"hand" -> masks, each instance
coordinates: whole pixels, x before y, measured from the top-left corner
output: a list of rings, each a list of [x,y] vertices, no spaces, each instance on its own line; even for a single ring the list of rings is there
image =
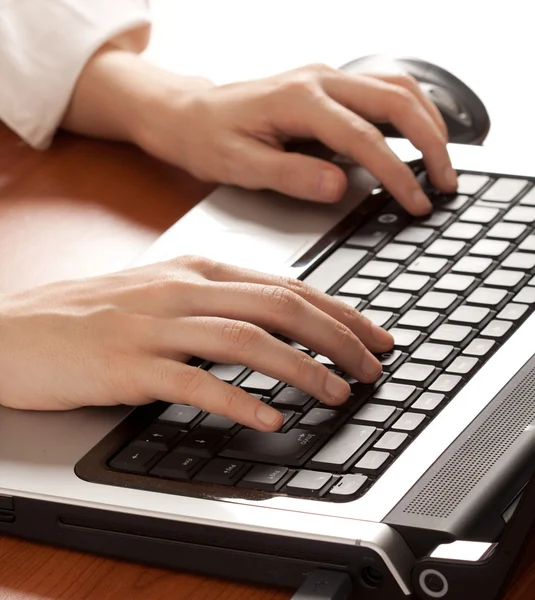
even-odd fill
[[[306,354],[284,343],[266,331],[277,332],[329,357],[352,376],[363,382],[372,382],[380,375],[381,365],[370,352],[384,352],[392,347],[393,340],[390,334],[374,325],[352,308],[298,281],[240,269],[194,257],[183,258],[82,281],[60,282],[22,293],[0,297],[0,404],[17,409],[59,410],[88,405],[142,405],[158,399],[173,403],[187,403],[251,427],[266,431],[277,430],[282,424],[282,414],[241,389],[225,383],[204,370],[185,364],[189,357],[196,356],[210,361],[244,365],[295,386],[329,404],[342,404],[350,393],[349,384]]]
[[[418,215],[430,212],[431,205],[411,171],[389,148],[379,130],[368,121],[389,121],[422,152],[432,183],[440,190],[447,193],[456,191],[457,181],[446,147],[447,131],[438,109],[422,92],[415,80],[407,76],[374,76],[352,75],[321,65],[310,66],[261,80],[218,87],[203,79],[182,77],[157,68],[131,53],[105,46],[88,64],[80,77],[63,122],[64,127],[81,133],[133,142],[149,153],[187,170],[200,179],[256,189],[273,189],[295,197],[322,202],[334,202],[340,199],[346,187],[345,174],[336,165],[308,156],[284,151],[284,145],[291,139],[317,139],[338,153],[349,157],[367,168],[409,212]]]
[[[389,121],[421,150],[433,184],[444,192],[454,192],[458,183],[446,149],[447,131],[438,109],[422,92],[415,80],[407,76],[352,76],[322,65],[307,67],[263,80],[217,87],[207,87],[184,94],[167,94],[155,98],[138,121],[137,143],[150,153],[185,168],[200,179],[239,185],[248,189],[271,188],[295,197],[324,202],[333,202],[340,199],[346,187],[346,179],[342,170],[329,162],[295,153],[284,152],[283,146],[289,139],[316,139],[340,154],[348,156],[368,169],[409,212],[420,215],[430,211],[431,205],[410,169],[390,150],[379,130],[365,119],[376,122]]]

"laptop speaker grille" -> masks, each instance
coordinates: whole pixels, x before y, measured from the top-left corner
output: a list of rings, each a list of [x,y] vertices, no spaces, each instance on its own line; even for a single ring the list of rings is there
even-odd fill
[[[528,425],[535,421],[535,367],[518,382],[488,416],[485,420],[428,482],[403,510],[404,513],[437,518],[448,518],[451,514],[476,486],[488,471],[512,445]],[[514,411],[510,408],[514,402]]]

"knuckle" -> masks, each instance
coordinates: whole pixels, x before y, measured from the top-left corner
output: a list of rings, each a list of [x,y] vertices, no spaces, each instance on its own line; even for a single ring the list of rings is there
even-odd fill
[[[384,142],[384,138],[378,129],[372,125],[364,122],[357,123],[353,123],[352,128],[355,139],[361,144],[376,146],[380,145]]]
[[[397,85],[393,85],[390,89],[390,97],[388,103],[390,110],[398,113],[402,115],[408,111],[415,111],[417,104],[417,99],[413,93],[405,87]]]
[[[282,312],[288,315],[294,314],[299,309],[299,298],[293,291],[284,287],[276,286],[274,287],[268,287],[264,288],[264,293],[267,295],[268,301],[272,309],[277,312]]]
[[[306,295],[310,293],[312,288],[301,280],[292,278],[282,278],[282,286],[287,288],[295,294],[302,296]]]
[[[417,80],[411,75],[407,74],[398,74],[400,75],[393,76],[392,80],[396,85],[404,87],[413,92],[416,92],[419,88],[419,84]]]
[[[309,65],[305,67],[308,71],[314,75],[329,75],[337,71],[334,68],[324,63],[318,62]]]
[[[242,393],[240,389],[233,386],[227,385],[228,389],[222,396],[218,404],[218,412],[223,416],[236,419],[236,415],[239,415],[244,412],[241,409],[242,401],[241,403]]]
[[[205,374],[201,369],[187,368],[177,375],[179,388],[186,398],[192,398],[197,397],[200,389],[203,385],[205,380]]]
[[[346,325],[342,323],[337,321],[334,326],[334,332],[338,339],[340,344],[345,345],[349,343],[353,337],[351,330]]]
[[[295,371],[296,378],[300,380],[306,381],[311,378],[311,375],[322,371],[322,365],[307,354],[296,350]]]
[[[234,347],[238,352],[243,354],[252,352],[257,345],[260,335],[260,330],[255,326],[249,323],[240,321],[232,321],[224,324],[222,333],[224,342]]]

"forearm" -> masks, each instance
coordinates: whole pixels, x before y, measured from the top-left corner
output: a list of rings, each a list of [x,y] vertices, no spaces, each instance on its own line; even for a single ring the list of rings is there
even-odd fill
[[[135,142],[139,139],[139,130],[143,125],[145,116],[158,107],[168,95],[174,95],[178,101],[181,95],[193,90],[209,87],[214,84],[204,79],[180,76],[164,70],[146,61],[136,53],[118,48],[110,44],[102,48],[88,61],[79,78],[62,123],[64,129],[90,136],[120,141]]]

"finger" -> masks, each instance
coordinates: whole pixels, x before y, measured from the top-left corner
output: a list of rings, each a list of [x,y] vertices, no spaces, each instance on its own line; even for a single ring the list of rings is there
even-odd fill
[[[373,382],[380,376],[381,366],[379,362],[367,348],[358,336],[359,330],[366,336],[370,338],[371,326],[367,327],[364,318],[357,318],[354,322],[356,332],[310,303],[287,287],[248,283],[213,284],[212,293],[199,295],[195,308],[195,315],[215,315],[229,319],[249,322],[269,331],[278,333],[332,359],[334,363],[360,381],[367,383]],[[383,346],[377,351],[384,351],[389,348]],[[372,338],[375,347],[381,346]],[[269,344],[274,338],[268,334]],[[261,366],[263,373],[268,365]],[[258,349],[265,356],[266,351]]]
[[[367,119],[378,122],[387,121],[393,125],[421,151],[432,182],[439,189],[445,192],[454,192],[457,187],[457,179],[447,149],[447,139],[416,95],[404,87],[384,82],[372,77],[360,76],[356,77],[342,76],[325,78],[324,89],[332,98]]]
[[[279,340],[259,327],[247,322],[215,317],[189,317],[180,320],[175,326],[162,328],[161,337],[162,350],[175,350],[203,358],[215,363],[240,364],[297,388],[328,404],[341,404],[346,400],[350,392],[349,384],[333,372],[306,354]]]
[[[243,425],[264,431],[275,431],[281,427],[283,420],[281,413],[239,388],[223,382],[206,371],[167,359],[153,359],[150,364],[143,363],[136,371],[139,378],[138,386],[146,397],[177,404],[185,403],[217,415],[223,416]]]
[[[321,202],[335,202],[339,200],[345,191],[347,183],[346,177],[340,168],[326,161],[292,152],[285,152],[258,141],[249,140],[247,150],[240,158],[241,167],[240,174],[240,185],[250,189],[271,189],[295,198]]]
[[[406,75],[369,74],[370,75],[387,83],[403,87],[414,94],[439,128],[445,139],[448,139],[448,132],[446,124],[439,110],[436,105],[423,91],[416,79],[413,77]]]
[[[365,346],[375,353],[384,352],[392,348],[394,341],[390,333],[375,325],[359,312],[342,301],[321,292],[309,285],[299,280],[260,272],[231,265],[219,263],[213,269],[211,273],[211,280],[221,282],[239,282],[247,284],[260,284],[272,288],[253,299],[253,303],[259,302],[262,297],[263,311],[280,310],[272,308],[274,304],[280,304],[281,290],[287,289],[324,313],[331,316],[336,322],[344,324],[362,341]],[[205,294],[200,292],[191,302],[190,309],[199,302],[210,301],[208,297],[216,298],[213,294]],[[311,322],[305,317],[304,321],[309,330]],[[282,301],[291,304],[291,300],[287,297]]]

